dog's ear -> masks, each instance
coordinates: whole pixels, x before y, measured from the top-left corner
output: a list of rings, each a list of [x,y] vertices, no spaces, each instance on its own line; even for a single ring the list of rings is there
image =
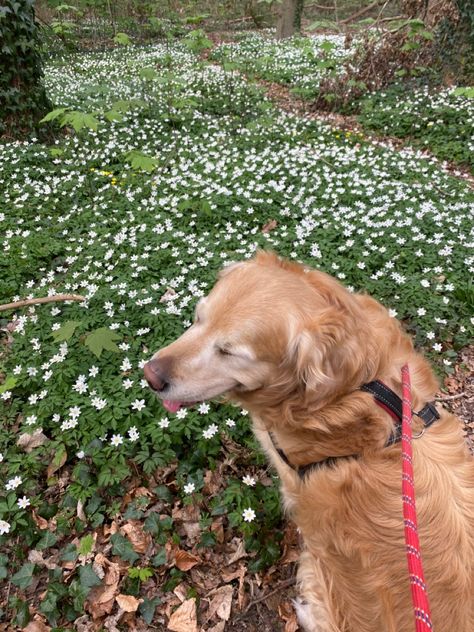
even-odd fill
[[[290,345],[290,356],[297,380],[308,396],[324,400],[364,381],[366,374],[370,372],[371,355],[368,349],[365,327],[351,316],[334,307],[329,307],[319,313],[315,319],[308,323],[293,336]]]

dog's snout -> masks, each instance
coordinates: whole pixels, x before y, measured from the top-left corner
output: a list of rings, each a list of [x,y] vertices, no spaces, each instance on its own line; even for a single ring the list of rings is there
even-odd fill
[[[160,392],[164,390],[168,385],[170,381],[169,373],[170,363],[168,359],[153,358],[153,359],[146,363],[144,367],[144,376],[151,388]]]

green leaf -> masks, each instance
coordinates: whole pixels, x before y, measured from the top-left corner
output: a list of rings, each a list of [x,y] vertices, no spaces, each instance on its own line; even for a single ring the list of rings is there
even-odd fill
[[[14,585],[18,586],[20,589],[24,589],[28,587],[32,582],[35,565],[34,563],[26,562],[19,570],[19,571],[12,576],[11,581]]]
[[[130,541],[119,533],[116,533],[111,536],[112,550],[112,554],[118,556],[132,564],[139,559],[140,556],[134,551]]]
[[[64,149],[52,147],[52,148],[49,149],[49,152],[52,157],[58,157],[64,154]]]
[[[140,78],[144,79],[149,81],[157,78],[159,76],[158,75],[157,71],[153,68],[149,67],[145,67],[145,68],[140,69],[139,74]]]
[[[454,90],[452,94],[455,96],[464,96],[468,98],[474,98],[474,87],[459,87]]]
[[[159,163],[157,159],[153,158],[142,153],[137,151],[131,151],[126,155],[127,161],[131,163],[132,169],[137,170],[142,170],[147,172],[151,172],[157,167]]]
[[[89,589],[93,587],[102,584],[100,579],[93,569],[92,564],[87,564],[80,567],[79,570],[79,580],[82,587]]]
[[[18,626],[22,629],[28,624],[30,620],[30,616],[28,603],[23,601],[17,600],[15,605],[16,613],[15,617],[12,623]]]
[[[126,33],[120,32],[118,33],[117,33],[113,39],[114,42],[120,45],[127,46],[131,44],[131,39]]]
[[[39,550],[44,550],[54,545],[58,541],[58,537],[54,533],[49,531],[45,531],[42,537],[37,544],[36,547]]]
[[[99,122],[95,117],[90,114],[80,111],[73,111],[65,114],[61,122],[62,126],[70,124],[74,129],[77,132],[81,131],[85,127],[95,131],[97,130]]]
[[[66,321],[60,328],[52,332],[53,337],[55,342],[61,342],[66,341],[70,339],[74,333],[76,329],[81,323],[81,321]]]
[[[142,603],[140,605],[138,611],[140,615],[149,626],[152,623],[157,605],[158,605],[162,602],[157,596],[152,599],[144,598]]]
[[[4,382],[4,383],[0,385],[0,394],[5,392],[14,388],[17,383],[17,382],[16,378],[12,376],[8,376]]]
[[[111,122],[120,122],[124,119],[123,114],[114,110],[110,110],[104,113],[105,118]]]
[[[156,567],[166,564],[167,560],[167,554],[165,549],[163,548],[160,552],[153,557],[151,561],[152,565]]]
[[[106,327],[102,327],[88,334],[85,340],[85,345],[99,358],[104,350],[106,350],[117,353],[119,349],[114,341],[120,339],[120,336],[108,328]]]
[[[80,541],[78,550],[80,555],[88,555],[92,550],[94,544],[94,540],[93,536],[89,534],[89,535],[84,536]]]
[[[55,119],[64,114],[67,110],[68,109],[64,107],[62,108],[58,108],[53,110],[40,120],[40,123],[47,122]]]

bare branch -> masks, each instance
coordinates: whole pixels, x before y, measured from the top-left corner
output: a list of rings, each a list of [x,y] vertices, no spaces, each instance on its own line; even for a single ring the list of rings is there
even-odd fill
[[[32,305],[49,303],[63,301],[84,301],[87,299],[84,297],[79,295],[61,294],[51,296],[29,299],[22,300],[6,304],[0,305],[0,312]]]

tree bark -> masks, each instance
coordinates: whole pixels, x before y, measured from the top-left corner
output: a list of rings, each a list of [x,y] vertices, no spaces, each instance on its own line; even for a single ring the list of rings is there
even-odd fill
[[[276,36],[278,40],[288,38],[295,34],[295,32],[301,30],[301,18],[304,2],[304,0],[283,0],[279,19],[277,25],[277,29]]]

